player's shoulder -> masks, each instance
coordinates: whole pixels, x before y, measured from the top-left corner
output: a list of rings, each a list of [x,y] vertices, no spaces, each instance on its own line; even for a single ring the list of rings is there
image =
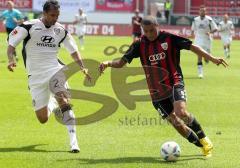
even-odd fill
[[[57,22],[56,22],[54,26],[54,29],[59,29],[61,31],[65,31],[63,32],[67,31],[63,25],[61,23]]]
[[[19,14],[21,14],[20,10],[16,9],[13,9],[13,12]]]
[[[4,14],[8,13],[8,10],[4,10],[2,13],[2,15],[6,15]]]
[[[213,18],[210,16],[206,15],[205,18],[206,19],[210,21],[213,21]]]
[[[28,25],[32,24],[31,25],[37,24],[41,22],[40,19],[31,19],[33,20],[24,21],[23,24]]]
[[[200,20],[200,16],[196,16],[195,18],[194,16],[194,21],[196,21]]]
[[[228,24],[232,24],[234,23],[230,20],[228,20]]]

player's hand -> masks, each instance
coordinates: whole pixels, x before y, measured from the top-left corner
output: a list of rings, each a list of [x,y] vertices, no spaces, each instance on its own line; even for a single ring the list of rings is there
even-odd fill
[[[9,71],[14,72],[14,68],[16,67],[16,62],[14,61],[11,62],[10,61],[7,67]]]
[[[85,74],[86,79],[90,82],[92,81],[92,77],[87,73],[88,74]]]
[[[225,67],[229,66],[228,65],[225,61],[224,59],[220,58],[214,58],[212,61],[214,64],[219,65],[221,64]]]
[[[104,62],[99,65],[99,69],[100,75],[103,74],[104,70],[108,67],[109,63],[110,62],[106,61]]]

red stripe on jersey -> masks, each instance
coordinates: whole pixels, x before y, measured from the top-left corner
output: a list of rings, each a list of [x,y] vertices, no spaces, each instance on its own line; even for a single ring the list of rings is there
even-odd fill
[[[171,87],[170,79],[169,78],[169,74],[164,75],[166,74],[164,74],[165,72],[163,74],[164,78],[165,79],[161,79],[165,81],[163,82],[169,87]],[[169,73],[167,70],[167,64],[165,59],[164,58],[161,62],[161,66],[165,71],[166,69],[167,73]],[[161,45],[160,41],[157,41],[157,48],[159,53],[162,52]]]
[[[151,52],[149,50],[149,43],[145,42],[142,42],[140,45],[141,55],[140,60],[141,58],[141,61],[145,74],[149,90],[150,94],[152,98],[152,99],[156,99],[153,97],[155,97],[153,93],[154,93],[155,88],[156,88],[154,80],[152,77],[153,73],[151,67],[151,66],[148,59],[149,59],[149,55]]]
[[[162,98],[161,94],[165,93],[164,92],[163,88],[161,86],[160,81],[162,81],[160,77],[159,70],[160,68],[161,70],[161,67],[157,67],[153,65],[149,65],[151,66],[147,68],[150,68],[152,71],[150,78],[153,80],[154,84],[154,88],[150,88],[157,91],[157,94],[155,91],[154,99],[157,99],[155,98],[159,99],[159,98],[161,99]],[[155,51],[154,44],[152,41],[149,46],[149,52],[148,56],[149,56],[157,54],[158,53],[153,52]]]
[[[169,65],[170,69],[169,69],[171,72],[170,77],[173,78],[174,82],[174,84],[178,83],[178,79],[177,81],[175,77],[176,73],[178,73],[175,66],[173,60],[175,56],[176,59],[176,55],[172,55],[172,50],[176,50],[177,49],[172,46],[172,42],[170,38],[166,38],[166,40],[164,40],[168,43],[168,47],[167,54],[168,54],[167,58],[167,62]]]

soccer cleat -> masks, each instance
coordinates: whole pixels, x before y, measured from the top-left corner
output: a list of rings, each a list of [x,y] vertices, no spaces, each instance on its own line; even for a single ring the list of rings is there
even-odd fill
[[[74,143],[71,147],[71,153],[79,153],[80,151],[80,149],[77,143]]]
[[[202,145],[203,145],[202,150],[204,155],[208,158],[212,156],[212,153],[213,145],[209,138],[208,137],[204,137],[206,138],[203,138],[199,140]]]
[[[203,74],[199,74],[198,76],[201,80],[203,78]]]

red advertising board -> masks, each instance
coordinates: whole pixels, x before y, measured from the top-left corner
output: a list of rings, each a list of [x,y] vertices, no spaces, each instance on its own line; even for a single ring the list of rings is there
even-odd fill
[[[100,35],[109,36],[131,36],[131,32],[132,32],[131,26],[122,24],[101,24],[95,23],[97,24],[92,23],[87,25],[86,34],[89,35]],[[160,29],[166,31],[176,34],[180,35],[187,38],[191,38],[191,30],[190,26],[161,26]],[[73,34],[75,34],[75,27],[73,24],[63,23],[63,24],[68,31]],[[240,40],[240,28],[235,28],[235,32],[234,39],[236,40]],[[0,32],[4,32],[5,30],[4,26],[1,21],[0,24]],[[219,33],[215,33],[214,35],[214,39],[219,39]]]
[[[32,0],[11,0],[14,2],[15,6],[15,8],[20,9],[26,9],[31,10],[32,8]],[[3,10],[7,9],[7,1],[9,0],[0,0],[0,10]]]
[[[133,1],[131,0],[96,0],[96,10],[111,11],[132,11],[133,7]]]
[[[86,34],[89,35],[96,35],[115,36],[131,36],[132,32],[132,30],[131,26],[123,24],[96,24],[92,23],[87,25]],[[166,31],[183,36],[183,37],[190,38],[192,37],[191,31],[191,27],[189,26],[160,26],[160,29]],[[64,25],[67,30],[73,34],[75,34],[75,29],[74,25],[65,23]],[[235,32],[234,39],[239,40],[240,40],[240,28],[235,28]],[[219,33],[215,33],[214,35],[214,39],[218,39],[220,38]]]
[[[137,7],[141,12],[143,9],[143,5],[144,1],[142,0],[96,0],[96,10],[107,11],[122,11],[131,12],[135,10]]]

